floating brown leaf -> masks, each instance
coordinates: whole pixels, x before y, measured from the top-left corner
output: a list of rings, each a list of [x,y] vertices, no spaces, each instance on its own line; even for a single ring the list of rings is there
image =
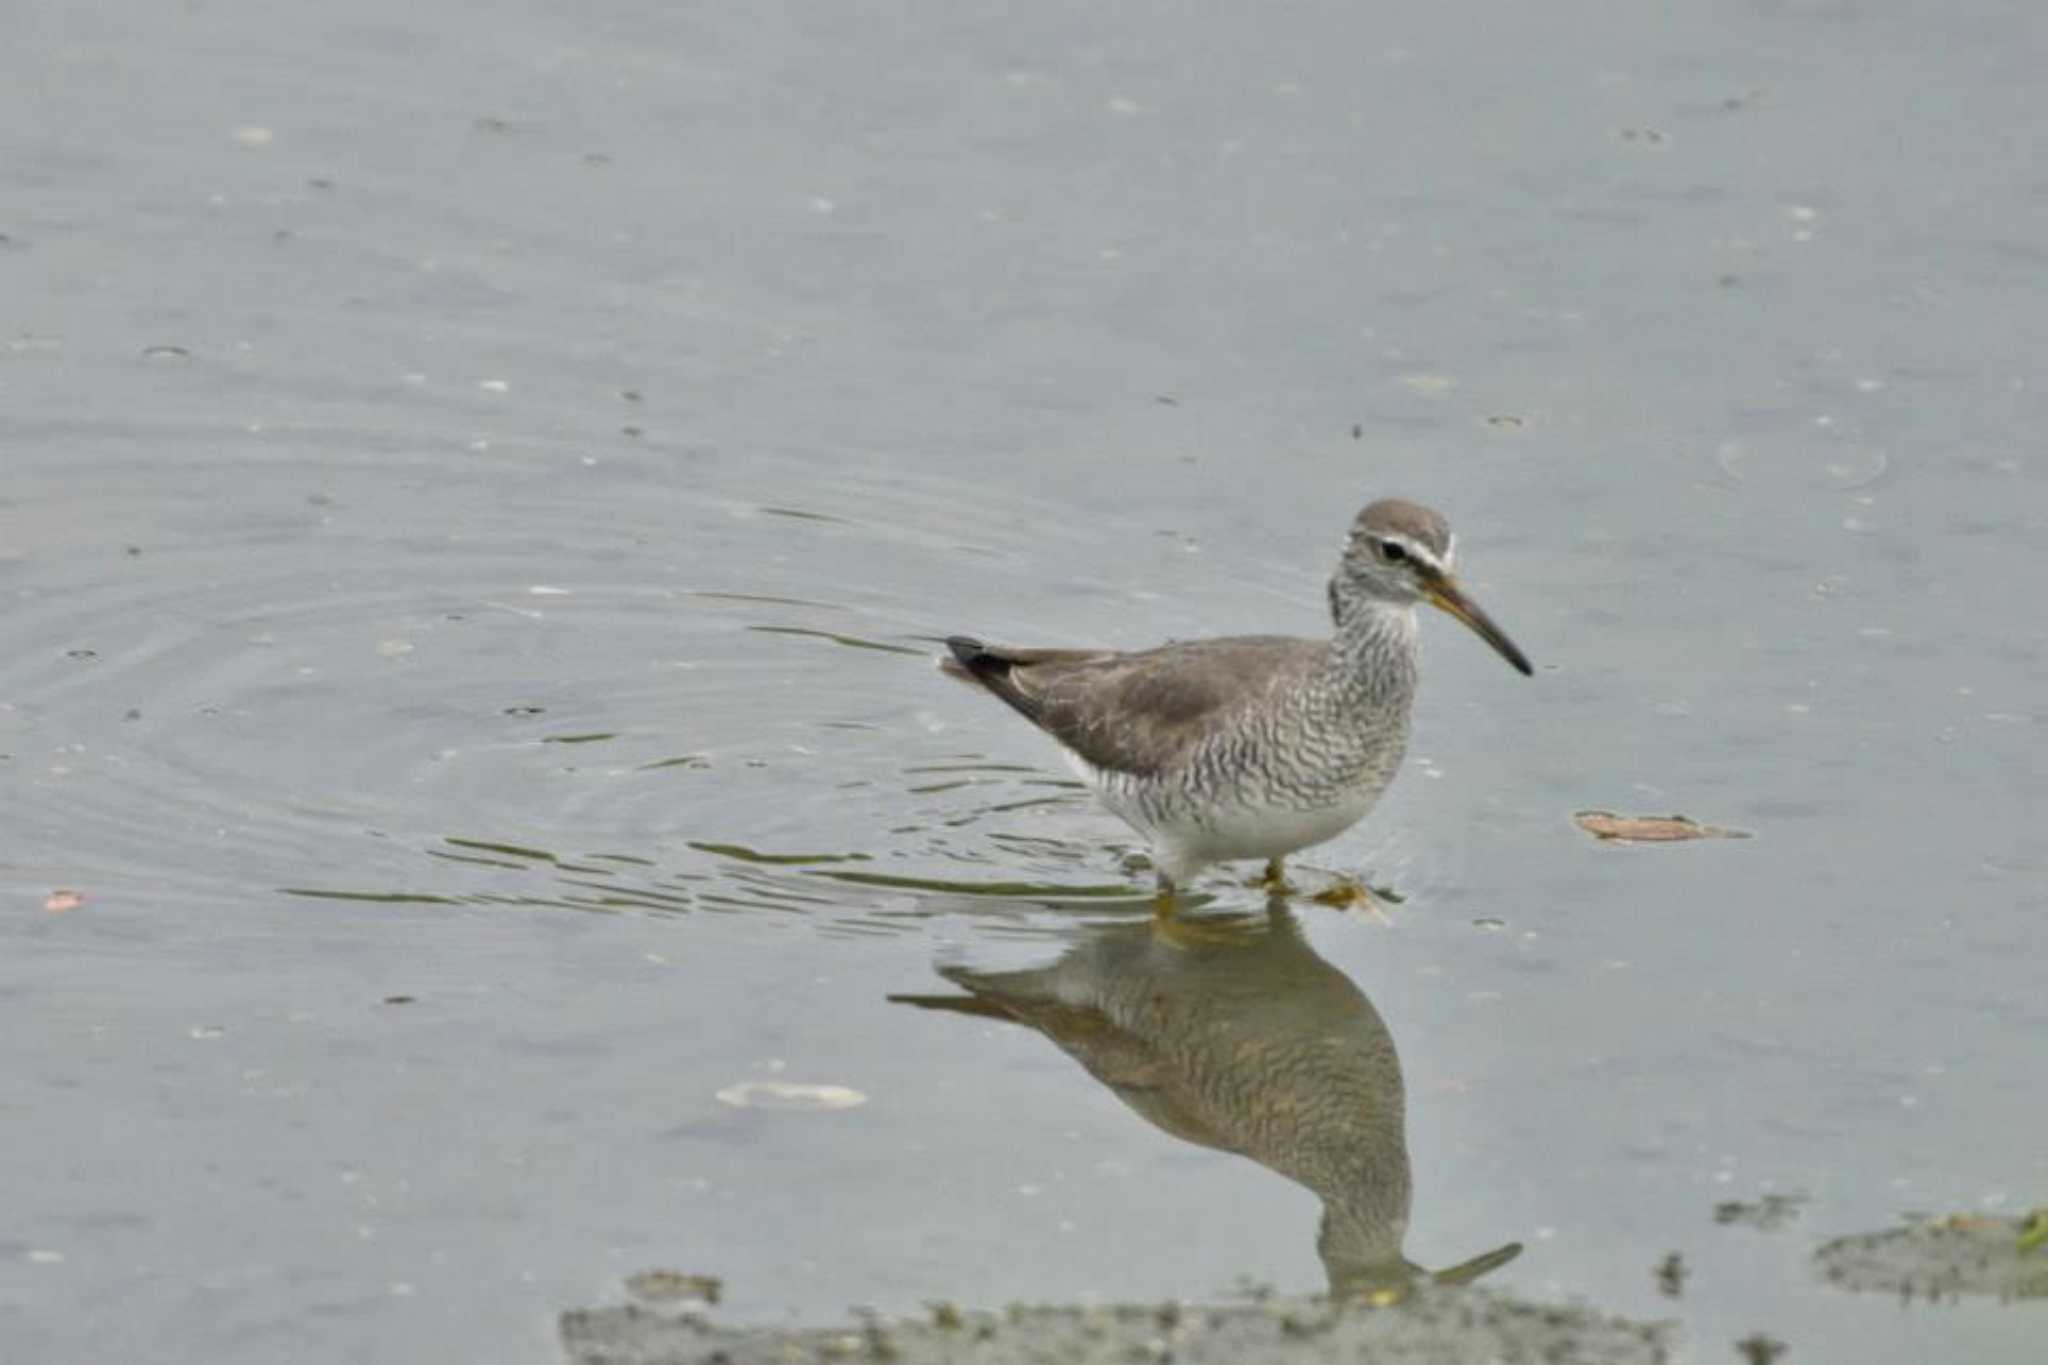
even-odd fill
[[[1602,841],[1635,842],[1673,842],[1711,838],[1748,838],[1747,832],[1700,824],[1682,815],[1654,816],[1623,816],[1606,810],[1583,810],[1574,813],[1574,821],[1582,829]]]

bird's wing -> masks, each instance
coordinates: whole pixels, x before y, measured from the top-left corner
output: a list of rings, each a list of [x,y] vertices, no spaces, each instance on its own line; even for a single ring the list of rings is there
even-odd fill
[[[1170,770],[1231,715],[1275,687],[1308,674],[1324,657],[1328,646],[1311,640],[1274,636],[1244,636],[1175,643],[1138,653],[1013,649],[958,636],[947,640],[953,657],[942,662],[947,672],[983,686],[1095,768],[1144,777]]]

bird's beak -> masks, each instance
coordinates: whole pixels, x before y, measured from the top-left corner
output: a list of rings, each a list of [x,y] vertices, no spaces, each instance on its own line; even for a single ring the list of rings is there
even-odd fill
[[[1470,628],[1490,645],[1512,666],[1524,675],[1533,675],[1533,668],[1528,659],[1507,635],[1478,605],[1465,595],[1454,579],[1447,575],[1434,579],[1425,589],[1429,601]]]

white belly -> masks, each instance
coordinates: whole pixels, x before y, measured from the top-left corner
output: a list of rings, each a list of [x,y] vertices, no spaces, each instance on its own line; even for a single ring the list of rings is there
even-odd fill
[[[1175,881],[1183,880],[1205,864],[1238,859],[1275,859],[1334,838],[1361,820],[1377,802],[1378,789],[1353,789],[1331,804],[1305,809],[1232,802],[1198,811],[1181,807],[1162,819],[1147,810],[1131,779],[1102,772],[1069,753],[1070,764],[1096,791],[1106,807],[1148,838],[1155,861]]]

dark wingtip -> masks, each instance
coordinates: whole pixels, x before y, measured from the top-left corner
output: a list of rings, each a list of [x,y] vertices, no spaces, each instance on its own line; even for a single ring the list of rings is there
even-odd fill
[[[956,660],[964,666],[971,667],[987,653],[987,646],[977,638],[961,635],[947,636],[944,642]]]

